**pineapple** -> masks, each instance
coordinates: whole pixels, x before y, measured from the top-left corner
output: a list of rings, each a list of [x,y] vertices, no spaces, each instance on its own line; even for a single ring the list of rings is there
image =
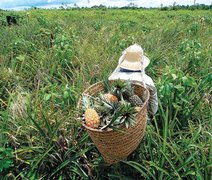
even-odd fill
[[[129,102],[134,106],[136,106],[141,107],[143,105],[143,101],[138,97],[140,96],[133,94],[135,95],[130,96],[129,98]]]
[[[98,114],[95,110],[96,109],[88,108],[87,108],[84,115],[85,119],[86,125],[92,128],[98,128],[100,124],[100,118]]]
[[[136,121],[136,117],[135,119],[137,113],[135,109],[130,103],[125,101],[121,101],[118,108],[116,108],[114,112],[111,115],[110,120],[106,125],[101,128],[103,130],[109,127],[116,127],[122,125],[123,125],[127,128],[129,128],[131,126],[135,125]]]
[[[124,124],[126,128],[130,128],[128,127],[133,126],[136,124],[136,115],[137,113],[135,107],[134,107],[129,103],[125,103],[119,107],[122,108],[121,119],[123,120],[120,122]]]
[[[117,103],[118,101],[118,99],[115,95],[108,93],[104,94],[103,96],[108,102]]]
[[[88,127],[94,128],[98,128],[100,124],[100,118],[97,112],[94,108],[90,107],[90,103],[91,104],[88,98],[89,97],[84,97],[83,100],[84,105],[85,109],[86,109],[84,114],[85,122]]]
[[[127,86],[125,92],[123,93],[126,99],[134,106],[142,107],[141,106],[143,105],[143,101],[140,99],[138,95],[134,94],[134,89],[129,81],[128,83],[127,81]]]
[[[105,94],[100,94],[100,95],[96,100],[94,104],[95,109],[99,112],[100,112],[100,116],[102,121],[101,122],[100,126],[104,126],[108,124],[109,123],[111,119],[111,115],[117,110],[118,106],[118,100],[115,96],[111,98],[114,98],[115,100],[114,102],[110,101],[109,100],[105,98]]]
[[[123,100],[123,92],[124,92],[126,87],[126,83],[123,81],[119,79],[113,83],[112,90],[112,94],[116,96],[118,99],[119,100]]]

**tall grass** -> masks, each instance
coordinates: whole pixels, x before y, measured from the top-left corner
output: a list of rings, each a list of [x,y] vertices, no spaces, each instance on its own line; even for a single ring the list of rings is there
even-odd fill
[[[211,31],[212,17],[210,11],[170,11],[148,10],[99,10],[86,9],[82,10],[30,10],[27,15],[25,11],[13,13],[21,17],[17,26],[0,26],[0,33],[0,169],[0,178],[51,179],[163,179],[210,179],[211,175],[211,90],[212,85],[211,66]],[[91,84],[101,80],[107,78],[114,69],[123,50],[134,42],[143,46],[146,55],[150,58],[151,62],[146,71],[154,80],[158,90],[159,102],[159,110],[148,123],[144,139],[136,151],[131,154],[127,160],[111,166],[105,166],[102,158],[95,146],[77,120],[77,114],[76,103],[83,90]],[[1,19],[12,12],[1,11]],[[200,17],[204,17],[204,21],[200,21]]]

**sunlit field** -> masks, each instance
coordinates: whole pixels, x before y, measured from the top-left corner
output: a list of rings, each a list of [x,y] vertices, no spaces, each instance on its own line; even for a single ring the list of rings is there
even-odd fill
[[[108,9],[104,9],[34,10],[14,12],[6,11],[0,11],[0,69],[0,179],[130,179],[161,179],[210,179],[211,175],[212,139],[211,135],[212,99],[211,91],[212,83],[212,46],[212,10],[172,10],[168,11],[154,10],[140,10]],[[159,105],[159,110],[148,122],[144,138],[138,148],[126,160],[110,166],[106,166],[102,157],[77,118],[78,110],[76,106],[78,100],[83,91],[92,84],[107,79],[116,67],[123,50],[134,43],[140,44],[151,61],[145,72],[154,80],[158,91]],[[9,26],[6,23],[6,16],[12,14],[17,17],[18,24]]]

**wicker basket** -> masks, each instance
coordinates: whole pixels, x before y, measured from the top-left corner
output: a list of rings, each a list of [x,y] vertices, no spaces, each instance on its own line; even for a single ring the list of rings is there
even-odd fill
[[[143,106],[136,116],[137,120],[137,121],[136,125],[128,128],[123,128],[119,131],[112,130],[112,129],[107,131],[105,130],[94,129],[87,126],[83,123],[82,124],[85,128],[94,143],[100,152],[104,159],[107,164],[111,164],[116,163],[127,158],[127,156],[131,154],[138,146],[143,138],[146,126],[147,116],[147,109],[149,97],[149,91],[144,87],[140,84],[136,83],[133,83],[135,94],[137,94],[140,98],[145,92],[145,101]],[[95,96],[101,91],[103,91],[103,86],[102,82],[97,82],[99,83],[94,84],[88,88],[83,92],[83,95],[88,95]],[[78,106],[80,109],[81,105],[81,101],[79,101]]]

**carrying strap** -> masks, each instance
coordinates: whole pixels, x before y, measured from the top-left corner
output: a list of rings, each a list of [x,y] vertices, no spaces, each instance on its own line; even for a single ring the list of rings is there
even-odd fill
[[[143,68],[144,69],[141,68],[141,80],[143,84],[144,87],[146,88],[147,87],[145,81],[144,82],[145,69]],[[143,66],[143,61],[142,63],[141,61],[142,65],[141,67],[144,67]]]

